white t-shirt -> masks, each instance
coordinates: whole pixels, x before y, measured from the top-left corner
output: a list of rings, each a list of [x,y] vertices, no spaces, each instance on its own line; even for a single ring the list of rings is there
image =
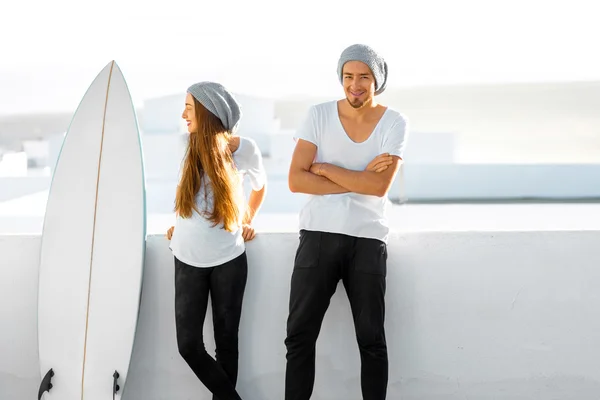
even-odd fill
[[[194,210],[190,218],[177,217],[173,234],[170,245],[173,255],[186,264],[197,267],[211,267],[223,264],[241,255],[245,250],[245,245],[242,235],[241,227],[233,232],[226,231],[221,224],[213,227],[211,222]],[[238,148],[232,155],[238,172],[242,177],[239,190],[243,191],[242,182],[245,175],[249,177],[252,189],[257,191],[262,189],[266,182],[266,175],[263,165],[260,149],[252,139],[240,137],[240,144]],[[213,211],[213,199],[209,192],[207,199],[208,205],[205,201],[205,188],[203,184],[196,196],[197,208],[201,211],[206,210]],[[204,179],[209,179],[205,175]]]
[[[403,158],[407,137],[407,120],[397,111],[387,108],[380,120],[367,140],[361,143],[354,142],[347,135],[339,118],[337,101],[332,101],[310,107],[306,118],[295,135],[296,139],[302,139],[317,145],[317,156],[315,161],[333,164],[350,170],[363,171],[377,155],[387,153]],[[299,218],[299,229],[344,234],[351,236],[377,239],[387,243],[389,228],[386,214],[389,203],[387,196],[380,197],[349,192],[342,194],[318,195],[309,195],[307,202],[301,210]]]

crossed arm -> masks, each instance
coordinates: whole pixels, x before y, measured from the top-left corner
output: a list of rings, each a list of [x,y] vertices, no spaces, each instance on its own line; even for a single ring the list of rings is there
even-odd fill
[[[381,155],[375,158],[364,171],[353,171],[332,164],[322,163],[313,163],[316,154],[317,148],[314,144],[300,139],[297,143],[291,162],[288,178],[289,187],[292,192],[321,195],[345,193],[350,192],[381,197],[386,195],[401,164],[401,157]]]

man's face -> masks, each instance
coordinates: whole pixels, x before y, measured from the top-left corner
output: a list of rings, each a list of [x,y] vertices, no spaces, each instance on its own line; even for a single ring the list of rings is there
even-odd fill
[[[369,67],[365,64],[359,61],[349,61],[344,65],[342,73],[343,85],[347,100],[353,108],[358,109],[371,102],[374,96],[375,90],[375,79]]]

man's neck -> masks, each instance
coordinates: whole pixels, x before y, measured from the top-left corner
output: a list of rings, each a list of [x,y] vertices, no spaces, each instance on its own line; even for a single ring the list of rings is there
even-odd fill
[[[340,109],[345,115],[347,117],[359,122],[367,118],[376,110],[379,105],[375,100],[369,102],[364,104],[361,108],[355,108],[350,105],[347,99],[343,99],[341,106],[344,107]]]

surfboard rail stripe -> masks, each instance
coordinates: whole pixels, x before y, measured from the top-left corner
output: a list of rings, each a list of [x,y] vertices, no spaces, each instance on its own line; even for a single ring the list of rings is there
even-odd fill
[[[106,118],[112,73],[114,66],[114,59],[111,63],[108,79],[104,108],[103,112],[102,129],[98,162],[98,169],[96,183],[93,225],[91,243],[90,261],[89,268],[90,272],[89,275],[86,312],[86,322],[84,340],[84,346],[82,366],[81,391],[81,399],[84,400],[84,390],[85,372],[87,349],[88,328],[89,318],[90,301],[93,266],[94,247],[94,243],[96,227],[96,222],[99,186],[101,170],[101,165],[103,149]]]

